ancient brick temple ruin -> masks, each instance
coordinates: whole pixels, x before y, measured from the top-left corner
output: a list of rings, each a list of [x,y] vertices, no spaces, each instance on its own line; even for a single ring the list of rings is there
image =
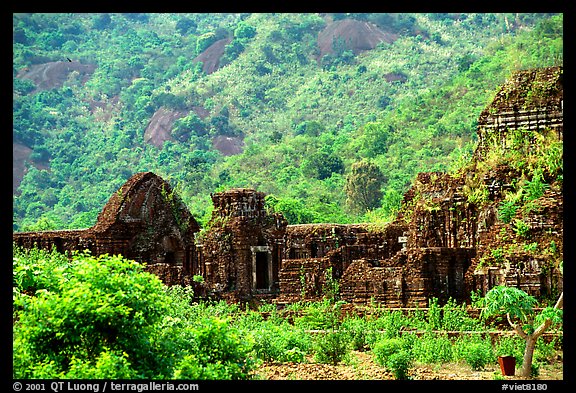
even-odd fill
[[[96,224],[91,228],[80,230],[66,230],[13,233],[14,244],[29,248],[35,246],[47,249],[54,247],[59,253],[75,250],[88,250],[94,255],[108,254],[113,255],[120,254],[130,259],[147,263],[149,270],[159,274],[166,281],[181,281],[188,275],[196,257],[196,248],[193,235],[199,231],[199,225],[169,184],[158,176],[150,172],[135,174],[116,192],[111,197],[99,215]]]
[[[493,255],[492,250],[515,239],[502,237],[508,226],[498,216],[498,207],[504,192],[519,174],[509,166],[501,165],[487,170],[480,179],[476,172],[444,173],[420,173],[404,196],[402,207],[396,219],[387,225],[361,224],[322,224],[288,225],[283,216],[267,209],[264,194],[253,189],[232,189],[210,195],[214,208],[211,219],[202,230],[178,197],[164,180],[150,172],[136,174],[110,198],[94,226],[85,230],[13,233],[14,243],[21,246],[55,247],[60,251],[88,249],[95,254],[120,254],[144,263],[167,284],[193,285],[197,296],[235,300],[271,299],[280,304],[322,297],[333,283],[338,283],[340,299],[356,304],[366,304],[374,301],[390,307],[414,306],[425,307],[432,296],[444,302],[450,298],[460,301],[469,300],[471,291],[479,290],[484,293],[493,286],[501,284],[516,286],[536,296],[547,296],[563,290],[562,275],[546,254],[539,255],[519,250],[498,263],[485,264]],[[494,142],[506,144],[506,134],[516,129],[527,129],[539,133],[552,132],[562,141],[563,120],[562,109],[562,67],[544,69],[519,72],[498,93],[494,101],[480,116],[478,128],[479,143],[473,161],[480,166]],[[539,207],[524,218],[532,239],[539,244],[555,244],[561,254],[563,245],[563,201],[561,192],[548,189],[538,201]],[[479,203],[469,197],[472,186],[487,192],[487,202]],[[192,280],[195,275],[203,280]],[[537,87],[539,95],[532,94]]]

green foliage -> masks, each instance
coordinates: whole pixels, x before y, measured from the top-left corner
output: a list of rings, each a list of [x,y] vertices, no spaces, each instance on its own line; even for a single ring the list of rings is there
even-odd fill
[[[332,300],[324,297],[321,301],[305,303],[300,311],[300,315],[294,318],[294,326],[305,329],[333,329],[340,324],[340,315],[343,302],[339,301],[335,302]]]
[[[391,369],[396,380],[401,380],[408,379],[409,375],[409,371],[413,364],[412,355],[409,351],[405,350],[400,350],[389,357],[387,364],[389,369]]]
[[[346,359],[350,352],[351,348],[351,342],[350,338],[345,330],[330,330],[324,333],[320,333],[315,337],[314,344],[314,355],[317,362],[335,365]]]
[[[118,256],[92,256],[87,252],[64,255],[56,252],[14,247],[13,268],[13,358],[15,378],[134,379],[252,379],[260,362],[306,362],[312,355],[316,361],[335,365],[347,360],[351,350],[371,350],[376,363],[392,372],[397,379],[407,379],[413,364],[442,364],[447,362],[464,361],[474,369],[482,369],[498,355],[513,355],[519,363],[522,358],[522,340],[517,337],[501,337],[491,346],[489,336],[471,335],[455,339],[430,331],[422,335],[410,334],[411,329],[484,330],[480,322],[467,317],[465,306],[450,300],[442,306],[433,298],[428,309],[404,313],[374,306],[372,314],[365,316],[343,316],[343,302],[328,298],[314,302],[299,302],[280,310],[273,304],[265,304],[256,310],[223,301],[195,302],[192,287],[164,286],[155,276],[144,272],[142,265]],[[534,305],[529,296],[512,290],[495,291],[483,298],[505,306],[516,305],[524,313]],[[536,365],[552,362],[556,344],[538,339],[535,354]],[[535,319],[536,324],[548,319],[559,326],[562,322],[562,311],[547,307]],[[501,312],[503,308],[487,307],[486,316]],[[322,330],[314,333],[305,331],[311,329]],[[291,322],[285,315],[293,315]]]
[[[474,370],[483,370],[487,364],[493,364],[494,358],[493,349],[490,342],[477,342],[468,344],[467,349],[466,347],[464,358],[468,365]]]
[[[520,237],[524,238],[528,238],[529,236],[530,231],[530,227],[527,223],[522,220],[518,219],[515,219],[514,224],[514,232]]]
[[[241,339],[237,329],[231,327],[228,320],[218,316],[223,312],[216,307],[208,310],[202,306],[191,307],[192,291],[177,286],[166,288],[156,276],[143,271],[143,265],[117,256],[102,255],[95,258],[88,253],[76,253],[69,258],[61,254],[33,249],[25,251],[14,248],[14,340],[13,361],[15,378],[105,378],[134,379],[141,378],[250,379],[254,364],[250,354],[252,342]],[[226,315],[233,311],[232,307],[226,306]]]
[[[163,295],[161,282],[155,276],[143,272],[140,264],[115,256],[92,257],[84,254],[75,256],[70,266],[60,272],[55,288],[39,293],[30,300],[18,315],[18,321],[14,330],[14,354],[15,376],[35,378],[31,364],[52,364],[59,374],[69,376],[79,373],[86,375],[88,369],[83,365],[79,370],[71,360],[76,357],[78,363],[95,360],[96,373],[101,372],[112,363],[128,361],[133,364],[137,375],[150,376],[157,365],[156,357],[149,355],[155,351],[150,341],[154,326],[160,319],[165,310],[166,299]],[[129,356],[116,356],[125,353]]]
[[[368,321],[364,318],[355,316],[344,319],[341,325],[341,329],[345,330],[350,338],[352,349],[357,350],[361,350],[365,349],[370,342],[373,335],[372,330],[373,330]]]
[[[454,357],[453,350],[453,346],[451,340],[446,335],[429,332],[431,333],[426,333],[418,338],[418,340],[414,340],[411,350],[415,359],[424,364],[439,363],[443,363],[452,361]]]
[[[374,355],[374,359],[376,363],[382,366],[386,366],[387,362],[391,355],[399,351],[404,347],[404,343],[402,339],[398,338],[384,338],[375,342],[371,347],[372,351]]]
[[[274,322],[264,321],[251,331],[254,342],[253,348],[258,358],[264,361],[291,362],[305,362],[307,354],[311,352],[313,343],[310,335],[306,334],[300,329],[296,329],[285,322],[276,323]]]
[[[28,300],[39,291],[46,291],[51,292],[56,290],[61,276],[68,266],[70,262],[66,256],[58,252],[54,249],[51,251],[35,248],[27,249],[13,245],[13,287],[17,292],[27,296]],[[18,301],[15,306],[23,306]]]
[[[541,171],[539,171],[533,174],[532,180],[526,182],[523,188],[525,192],[524,200],[530,201],[541,197],[546,189],[549,188],[549,184],[544,183]]]
[[[374,354],[374,358],[375,362],[391,371],[396,379],[400,380],[407,379],[409,374],[408,372],[413,364],[413,355],[406,342],[398,338],[380,339],[373,345],[372,350]]]
[[[459,304],[453,299],[449,299],[442,307],[441,327],[443,330],[454,331],[480,331],[485,329],[485,325],[480,321],[474,318],[470,317],[466,309],[466,304]]]
[[[330,153],[324,151],[320,151],[313,154],[303,160],[302,165],[302,172],[305,176],[320,180],[328,179],[334,173],[342,174],[344,171],[344,164],[342,159]]]
[[[384,337],[389,338],[394,338],[400,336],[400,331],[405,327],[410,326],[410,322],[408,317],[398,310],[390,311],[379,316],[379,317],[375,324],[378,328],[384,330]]]
[[[237,334],[234,329],[230,329],[226,320],[215,317],[202,320],[199,325],[194,327],[194,350],[182,357],[175,367],[174,372],[174,379],[198,379],[233,380],[248,379],[250,372],[254,366],[253,361],[247,356],[251,346]]]
[[[428,318],[428,330],[437,330],[441,329],[442,323],[441,309],[438,303],[438,299],[436,298],[429,299]]]
[[[494,350],[496,356],[513,356],[516,360],[516,364],[521,364],[523,358],[523,354],[525,343],[520,337],[516,336],[506,336],[500,338],[495,344]]]
[[[325,278],[322,289],[323,296],[328,300],[336,303],[339,299],[340,293],[340,288],[338,279],[333,276],[333,270],[331,266],[324,271],[324,276]]]
[[[515,215],[518,208],[518,206],[515,201],[511,200],[505,200],[499,203],[498,216],[501,221],[505,223],[510,223],[512,219]]]
[[[316,221],[316,214],[307,207],[301,200],[293,198],[279,198],[272,194],[265,196],[266,206],[273,212],[281,213],[290,225],[298,224],[311,223]]]
[[[352,164],[351,171],[348,175],[346,181],[345,192],[347,196],[347,204],[352,212],[362,213],[377,208],[381,204],[382,194],[381,188],[386,179],[384,175],[378,166],[370,161],[361,161],[356,163]]]
[[[527,321],[534,313],[534,308],[536,305],[536,299],[525,292],[515,287],[499,286],[495,286],[486,293],[484,300],[484,308],[482,311],[482,316],[488,318],[493,316],[504,315],[508,314],[523,321]]]
[[[255,14],[198,13],[118,14],[17,13],[13,15],[13,139],[33,149],[39,157],[50,157],[50,170],[40,179],[30,166],[14,198],[13,225],[15,231],[34,224],[49,210],[59,218],[52,223],[60,229],[72,228],[73,223],[90,222],[76,218],[87,213],[93,222],[112,193],[135,172],[151,170],[177,184],[184,184],[182,197],[199,221],[206,222],[211,210],[209,194],[220,187],[254,187],[289,202],[290,223],[382,221],[391,219],[414,176],[421,171],[446,170],[473,153],[477,118],[498,87],[514,70],[563,64],[563,14],[517,14],[517,23],[508,31],[502,14],[464,14],[458,23],[444,14],[404,14],[360,13],[323,16],[315,13]],[[334,54],[318,60],[318,33],[333,19],[348,17],[371,22],[396,37],[356,56],[342,40],[334,40]],[[62,59],[63,53],[84,65],[98,65],[93,73],[84,77],[68,74],[63,86],[36,92],[32,81],[16,76],[27,67]],[[352,164],[367,159],[373,160],[387,177],[368,206],[348,206],[343,191]],[[189,112],[169,129],[171,140],[161,150],[145,142],[144,132],[156,109],[162,107]],[[562,141],[555,141],[537,154],[542,159],[529,165],[542,167],[545,183],[562,180]],[[206,75],[195,57],[222,38],[232,38],[215,72]],[[244,137],[244,153],[224,157],[213,148],[212,139],[216,133]],[[487,191],[479,187],[471,199],[483,201]]]
[[[545,320],[549,319],[553,326],[560,326],[563,322],[563,309],[558,309],[551,307],[545,307],[540,313],[536,315],[535,320],[535,324],[542,324]]]

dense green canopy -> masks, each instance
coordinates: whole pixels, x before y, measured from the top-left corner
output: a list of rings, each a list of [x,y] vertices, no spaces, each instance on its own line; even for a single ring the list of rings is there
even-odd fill
[[[398,208],[403,195],[418,171],[445,171],[464,163],[474,148],[478,115],[492,99],[498,86],[515,70],[563,64],[563,18],[562,14],[371,14],[303,14],[295,13],[217,14],[94,14],[13,14],[13,142],[32,150],[25,160],[25,173],[14,196],[13,230],[83,228],[91,226],[111,194],[136,172],[152,170],[175,187],[201,225],[208,220],[211,208],[209,193],[232,187],[252,187],[273,196],[276,207],[286,206],[290,223],[323,222],[343,223],[390,219]],[[383,175],[377,199],[367,206],[355,205],[345,192],[356,163],[368,160],[378,167]],[[229,155],[214,147],[215,137],[223,137],[242,153]],[[160,108],[176,118],[172,124],[155,123]],[[355,32],[369,25],[373,41],[359,41]],[[151,125],[157,125],[154,138],[161,138],[160,147],[149,142]]]

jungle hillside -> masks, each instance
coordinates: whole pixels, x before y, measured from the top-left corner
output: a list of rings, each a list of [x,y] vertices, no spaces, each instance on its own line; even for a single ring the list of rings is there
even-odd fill
[[[209,194],[235,187],[254,188],[267,194],[267,204],[284,215],[290,224],[384,222],[394,217],[408,188],[419,172],[456,170],[467,163],[475,149],[477,120],[498,89],[516,70],[563,65],[563,14],[522,13],[241,13],[235,14],[213,13],[14,13],[13,22],[13,231],[89,228],[112,194],[136,172],[152,171],[171,183],[201,225],[209,220],[212,207]],[[352,187],[361,180],[372,187]]]

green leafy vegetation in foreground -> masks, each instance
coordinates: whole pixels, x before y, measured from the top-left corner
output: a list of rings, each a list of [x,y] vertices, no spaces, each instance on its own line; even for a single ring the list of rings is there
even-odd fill
[[[332,297],[313,302],[297,302],[280,309],[266,302],[254,309],[222,301],[195,302],[190,288],[164,286],[157,277],[144,271],[143,265],[119,256],[93,256],[85,252],[67,255],[35,249],[26,250],[15,247],[13,254],[13,378],[197,379],[259,379],[258,366],[266,362],[315,362],[333,364],[346,363],[352,350],[370,352],[375,362],[389,371],[398,379],[410,378],[411,369],[418,364],[438,365],[458,361],[476,371],[495,363],[497,355],[511,355],[521,362],[525,345],[521,337],[503,336],[492,342],[488,333],[496,328],[491,321],[471,317],[465,305],[459,305],[451,300],[442,306],[432,298],[427,309],[409,311],[391,310],[375,304],[368,307],[364,316],[344,314],[342,308],[345,303]],[[556,339],[548,343],[539,338],[536,342],[532,374],[537,373],[539,365],[549,363],[554,359],[557,347],[563,345]],[[449,336],[447,331],[462,331],[459,335]]]
[[[188,311],[189,301],[185,290],[167,289],[156,276],[143,271],[143,265],[117,256],[104,255],[96,257],[83,253],[74,254],[70,260],[55,252],[16,250],[14,254],[14,378],[107,378],[120,379],[143,378],[166,379],[178,378],[195,379],[245,379],[252,368],[250,349],[240,338],[236,329],[230,326],[225,316],[210,316]]]

